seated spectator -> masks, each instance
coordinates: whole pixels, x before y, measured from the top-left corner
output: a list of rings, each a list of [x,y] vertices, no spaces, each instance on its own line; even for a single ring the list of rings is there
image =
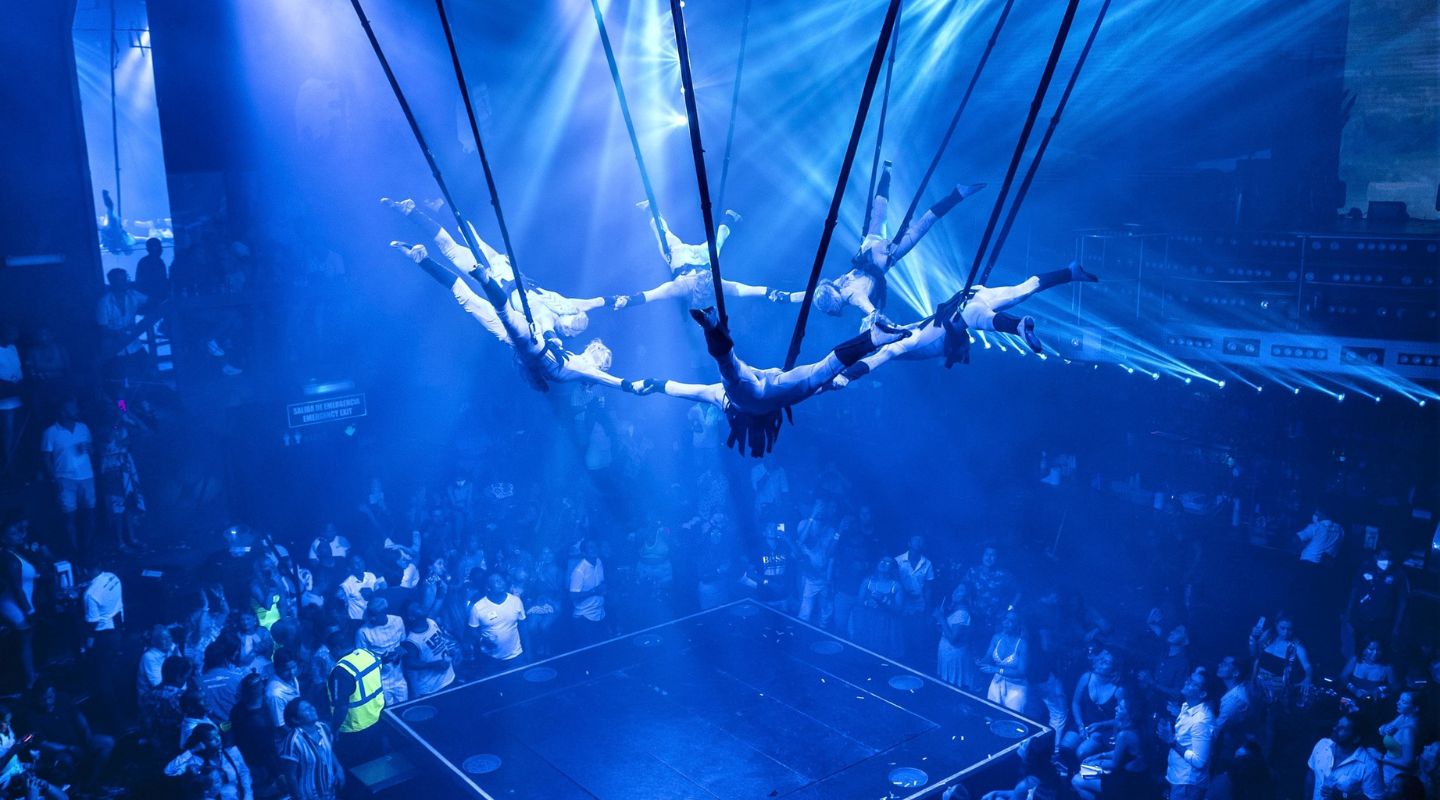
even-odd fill
[[[32,748],[41,751],[42,767],[47,761],[56,776],[69,776],[53,781],[62,784],[74,781],[90,786],[97,786],[116,744],[113,738],[93,732],[86,717],[68,697],[62,697],[51,682],[41,681],[35,688],[25,721],[25,729],[36,734]]]
[[[1106,800],[1143,800],[1154,795],[1153,782],[1149,774],[1148,759],[1144,728],[1131,712],[1130,705],[1122,698],[1117,698],[1113,704],[1114,714],[1112,719],[1095,724],[1095,730],[1104,729],[1104,734],[1098,739],[1110,743],[1109,750],[1089,755],[1082,762],[1081,769],[1072,777],[1072,785],[1082,800],[1094,800],[1102,797]]]
[[[1073,751],[1081,761],[1109,748],[1111,744],[1110,724],[1116,717],[1116,706],[1125,699],[1125,693],[1119,684],[1119,673],[1114,656],[1109,650],[1101,650],[1093,657],[1091,670],[1082,675],[1076,685],[1071,701],[1071,716],[1076,730],[1064,733],[1062,747]]]
[[[224,747],[218,727],[207,723],[197,727],[186,741],[183,751],[165,766],[164,774],[171,777],[194,775],[204,776],[208,779],[217,774],[220,784],[219,799],[224,800],[254,800],[251,782],[251,774],[239,749],[234,746]]]

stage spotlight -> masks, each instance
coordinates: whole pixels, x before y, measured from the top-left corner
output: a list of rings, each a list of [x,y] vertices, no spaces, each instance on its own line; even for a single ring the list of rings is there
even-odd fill
[[[1425,407],[1427,403],[1427,401],[1423,399],[1422,399],[1418,401],[1418,405],[1421,407]]]
[[[1217,386],[1222,389],[1225,388],[1226,384],[1225,380],[1221,380],[1217,382]]]
[[[673,114],[669,122],[674,126],[686,126],[688,123],[688,117],[684,114]]]
[[[1189,385],[1192,384],[1192,380],[1189,376],[1184,379],[1185,384]]]
[[[1156,372],[1155,373],[1151,373],[1151,376],[1153,380],[1159,380],[1160,376],[1160,373]]]
[[[1256,389],[1257,393],[1263,392],[1263,386],[1261,385],[1256,385],[1255,389]]]
[[[1346,399],[1346,394],[1342,392],[1336,395],[1337,402],[1342,402]]]
[[[1301,392],[1301,387],[1297,387],[1299,386],[1293,388],[1293,394],[1298,396]]]

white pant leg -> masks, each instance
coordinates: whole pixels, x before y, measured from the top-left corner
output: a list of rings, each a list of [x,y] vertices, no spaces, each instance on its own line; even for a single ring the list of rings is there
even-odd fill
[[[444,257],[461,270],[468,272],[478,266],[478,261],[470,249],[460,244],[443,227],[438,230],[433,239],[434,243]]]
[[[763,399],[775,408],[794,404],[813,394],[843,370],[844,366],[832,351],[821,361],[796,367],[790,370],[775,374],[764,375]]]
[[[994,331],[994,319],[996,311],[990,304],[993,290],[980,286],[976,286],[974,295],[965,303],[961,313],[962,318],[966,326],[973,330],[983,330]]]
[[[933,212],[927,210],[918,220],[913,221],[909,227],[902,234],[902,238],[893,242],[889,249],[889,263],[887,267],[905,256],[926,234],[938,219]]]
[[[732,231],[729,225],[723,223],[718,226],[716,234],[716,250],[717,254],[721,252]]]
[[[709,275],[705,273],[691,272],[680,276],[641,293],[646,302],[690,297],[695,281],[701,279],[710,280]]]
[[[868,236],[872,235],[880,236],[885,223],[888,206],[888,198],[878,194],[873,198],[871,214],[866,223],[864,234]]]
[[[451,285],[452,294],[465,312],[478,321],[485,329],[502,342],[510,344],[510,337],[494,308],[486,299],[474,293],[464,281],[458,278]]]
[[[988,303],[994,311],[998,312],[1006,310],[1025,301],[1039,290],[1039,277],[1031,276],[1021,283],[1013,286],[992,287],[984,289],[989,295]]]

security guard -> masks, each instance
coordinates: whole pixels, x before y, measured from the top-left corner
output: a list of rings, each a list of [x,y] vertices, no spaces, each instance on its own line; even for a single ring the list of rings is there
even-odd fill
[[[342,653],[328,676],[327,684],[331,706],[331,726],[336,733],[335,748],[345,766],[350,767],[381,754],[383,747],[380,737],[381,726],[377,726],[384,704],[380,670],[381,660],[364,648],[353,647],[353,640],[338,632],[330,641],[331,653]]]

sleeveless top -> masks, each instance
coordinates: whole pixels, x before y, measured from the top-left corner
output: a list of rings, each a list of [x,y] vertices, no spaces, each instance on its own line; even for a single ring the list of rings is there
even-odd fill
[[[1113,719],[1115,710],[1117,704],[1118,686],[1113,686],[1109,699],[1102,703],[1096,703],[1092,697],[1092,690],[1098,677],[1092,673],[1087,673],[1087,680],[1085,688],[1081,695],[1080,701],[1081,723],[1090,724]]]
[[[418,660],[422,663],[429,664],[445,659],[453,652],[455,645],[454,641],[442,631],[434,620],[427,620],[427,627],[420,632],[408,633],[405,638],[418,652]],[[417,697],[431,694],[447,686],[455,680],[453,665],[443,671],[434,670],[421,672],[408,676],[411,687]]]

